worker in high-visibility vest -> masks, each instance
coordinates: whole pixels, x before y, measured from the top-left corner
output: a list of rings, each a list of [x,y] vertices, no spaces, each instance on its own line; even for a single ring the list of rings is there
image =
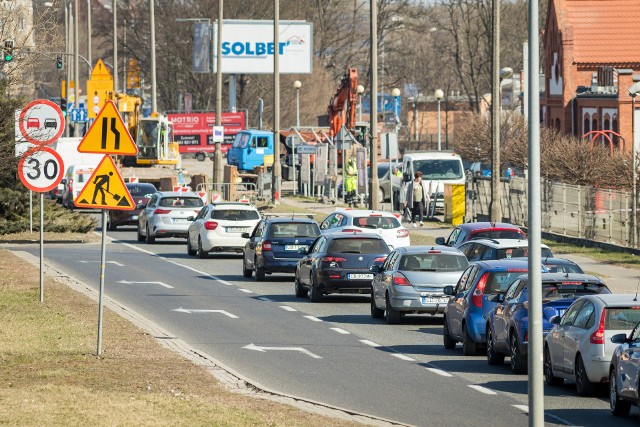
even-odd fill
[[[346,196],[346,202],[351,206],[356,203],[356,199],[358,176],[358,172],[354,157],[350,157],[345,168],[344,173],[344,189]]]

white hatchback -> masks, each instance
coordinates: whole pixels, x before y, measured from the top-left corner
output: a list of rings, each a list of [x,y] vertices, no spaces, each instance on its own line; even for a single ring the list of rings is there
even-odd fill
[[[174,237],[185,238],[190,222],[188,218],[199,212],[204,204],[203,200],[194,192],[166,192],[160,191],[153,194],[138,216],[137,238],[138,242],[155,243],[156,238]]]
[[[375,233],[381,236],[391,250],[401,247],[410,246],[410,237],[408,231],[400,222],[397,216],[389,212],[351,209],[336,209],[336,211],[328,216],[321,222],[320,227],[323,234],[332,233]]]
[[[209,204],[202,208],[195,218],[191,217],[191,223],[188,228],[187,251],[189,255],[197,255],[201,258],[207,258],[210,252],[235,252],[242,253],[248,239],[242,237],[242,233],[250,233],[255,227],[261,218],[257,209],[251,204],[239,202],[220,202]]]

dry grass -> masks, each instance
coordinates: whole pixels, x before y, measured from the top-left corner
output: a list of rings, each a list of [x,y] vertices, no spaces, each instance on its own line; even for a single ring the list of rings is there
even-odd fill
[[[193,426],[318,425],[353,425],[346,422],[305,412],[291,406],[228,392],[207,371],[161,346],[145,332],[107,309],[104,315],[103,355],[95,356],[97,341],[97,303],[49,278],[45,278],[45,303],[39,303],[39,277],[37,269],[6,251],[0,252],[0,424],[25,426],[56,425],[142,425],[164,426],[187,425]]]

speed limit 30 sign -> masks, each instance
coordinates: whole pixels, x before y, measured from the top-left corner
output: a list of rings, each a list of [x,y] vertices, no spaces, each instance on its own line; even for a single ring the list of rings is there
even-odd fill
[[[61,182],[64,172],[64,165],[61,156],[51,148],[43,146],[39,146],[27,152],[22,156],[18,166],[18,174],[23,184],[28,188],[36,192],[47,192],[53,189]]]

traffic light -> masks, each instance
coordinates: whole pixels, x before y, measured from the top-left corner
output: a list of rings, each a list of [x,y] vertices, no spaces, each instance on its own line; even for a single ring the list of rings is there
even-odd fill
[[[65,98],[61,98],[60,102],[60,106],[62,113],[64,117],[67,117],[67,101]]]
[[[4,40],[4,45],[3,49],[4,59],[5,62],[9,62],[12,61],[14,54],[14,40],[12,39],[6,39],[8,40]]]
[[[61,55],[57,55],[56,60],[56,68],[58,69],[62,69],[64,64],[63,63],[63,56]]]

